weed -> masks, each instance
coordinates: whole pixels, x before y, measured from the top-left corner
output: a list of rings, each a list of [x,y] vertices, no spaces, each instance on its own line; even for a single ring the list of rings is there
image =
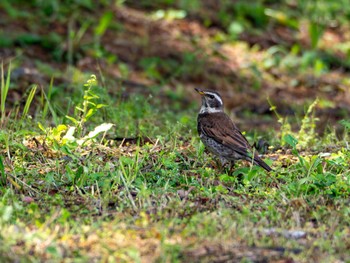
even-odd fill
[[[304,149],[311,146],[315,144],[317,136],[315,131],[316,125],[318,118],[314,117],[314,109],[318,102],[317,98],[308,108],[302,120],[299,132],[296,133],[292,132],[291,125],[288,121],[287,118],[283,118],[277,111],[276,107],[272,105],[271,101],[269,99],[268,101],[270,105],[270,110],[274,112],[277,117],[277,121],[281,124],[280,133],[280,143],[283,147],[286,143],[294,148],[296,146]]]
[[[6,79],[6,83],[5,81],[4,72],[4,66],[2,61],[1,68],[1,93],[0,91],[1,97],[0,103],[1,117],[1,126],[2,128],[5,124],[6,112],[6,107],[5,105],[8,92],[10,84],[11,70],[11,62],[9,65]]]
[[[7,182],[6,178],[7,178],[5,171],[5,169],[3,161],[3,158],[0,154],[0,185],[2,186],[6,185],[6,180]]]
[[[93,88],[97,83],[96,76],[94,75],[93,74],[84,86],[85,87],[84,92],[82,106],[76,106],[75,108],[80,114],[77,119],[71,116],[66,115],[66,118],[70,120],[76,125],[77,131],[78,136],[82,135],[84,131],[84,125],[97,111],[99,109],[106,106],[105,104],[101,104],[94,102],[100,97],[93,92]]]
[[[283,118],[277,111],[277,107],[273,105],[269,98],[268,101],[268,102],[270,106],[270,111],[273,111],[275,114],[277,118],[278,124],[279,122],[281,126],[280,129],[280,136],[279,134],[280,139],[280,143],[283,147],[285,144],[284,137],[292,133],[291,125],[290,124],[287,119],[288,118]]]
[[[35,95],[37,89],[37,85],[33,85],[33,86],[30,91],[26,100],[26,101],[22,114],[22,122],[23,120],[23,119],[27,117],[29,109],[30,106],[32,102]]]
[[[303,148],[314,145],[316,141],[317,136],[316,131],[316,123],[318,120],[318,118],[314,117],[314,109],[317,105],[318,103],[318,99],[316,99],[309,107],[302,120],[301,126],[297,136],[298,140],[299,146]]]

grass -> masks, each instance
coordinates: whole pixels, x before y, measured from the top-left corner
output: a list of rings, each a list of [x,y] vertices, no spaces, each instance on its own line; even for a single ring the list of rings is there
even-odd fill
[[[0,218],[2,246],[0,252],[4,260],[20,259],[25,261],[50,260],[84,260],[107,261],[117,259],[121,261],[179,261],[191,259],[205,261],[220,257],[252,261],[261,257],[271,260],[275,258],[290,258],[300,261],[307,259],[328,262],[337,259],[348,260],[349,236],[349,224],[347,219],[350,211],[347,204],[350,191],[348,150],[339,144],[338,151],[328,154],[309,153],[295,148],[296,141],[285,139],[292,147],[292,154],[280,153],[272,165],[275,170],[269,174],[259,168],[240,163],[232,175],[216,169],[214,159],[206,153],[196,134],[195,122],[197,106],[193,106],[176,114],[170,109],[160,112],[161,104],[135,98],[105,107],[112,112],[110,121],[120,128],[125,127],[136,131],[130,119],[137,118],[140,136],[149,136],[151,141],[144,144],[140,141],[125,143],[108,139],[113,136],[113,128],[90,138],[82,144],[77,143],[79,137],[68,138],[69,126],[63,124],[52,128],[43,125],[36,127],[35,120],[24,118],[24,127],[32,127],[26,133],[21,126],[12,124],[12,136],[7,128],[1,131],[1,143],[9,147],[2,149],[1,168],[2,176]],[[82,125],[83,137],[96,127],[103,116],[104,108],[97,108],[94,121],[77,111],[73,117]],[[86,91],[82,102],[88,105]],[[26,104],[33,99],[31,93]],[[136,101],[139,107],[131,107]],[[92,94],[89,99],[98,98]],[[116,109],[129,109],[122,112]]]
[[[315,131],[319,120],[314,116],[317,106],[323,99],[309,102],[303,115],[297,116],[298,123],[293,123],[269,101],[279,127],[265,132],[249,130],[245,134],[252,144],[263,135],[271,145],[264,159],[275,169],[270,173],[244,162],[238,162],[233,172],[218,169],[216,159],[205,150],[196,133],[196,117],[200,100],[193,101],[185,95],[191,87],[186,80],[201,78],[209,60],[199,60],[194,53],[184,52],[180,58],[141,57],[135,65],[130,65],[104,50],[103,36],[112,27],[120,31],[127,30],[112,19],[110,11],[102,11],[91,34],[88,27],[94,20],[90,1],[73,1],[74,5],[82,7],[92,15],[85,21],[80,21],[84,15],[71,18],[66,35],[52,36],[51,41],[34,34],[18,42],[14,36],[13,42],[18,44],[18,54],[33,41],[39,45],[52,41],[50,55],[59,61],[67,59],[67,71],[59,70],[50,64],[38,59],[28,65],[36,64],[42,78],[49,77],[47,85],[34,83],[21,90],[21,82],[14,77],[25,64],[24,55],[1,67],[0,193],[0,261],[39,262],[43,261],[58,262],[224,262],[228,261],[239,262],[349,262],[349,197],[350,191],[348,133],[350,125],[345,119],[341,122],[345,130],[343,137],[336,136],[336,132],[329,128],[322,137]],[[296,75],[295,86],[306,69],[322,74],[324,70],[313,68],[319,58],[316,51],[310,62],[303,62],[304,51],[298,46],[282,49],[279,44],[266,50],[260,64],[246,66],[247,80],[255,73],[261,80],[270,77],[268,70],[280,69]],[[235,40],[243,27],[252,29],[254,23],[263,20],[261,31],[268,23],[267,15],[281,19],[280,14],[261,3],[251,7],[242,3],[233,9],[242,16],[232,26],[229,15],[230,5],[226,5],[218,22],[223,27],[230,27]],[[105,74],[101,68],[113,67],[113,62],[126,79],[139,70],[143,76],[155,81],[148,88],[138,86],[137,91]],[[50,14],[65,22],[72,9],[54,0],[42,8],[39,16],[48,20]],[[102,61],[99,70],[80,70],[73,63],[85,52]],[[11,18],[33,19],[30,13],[4,1]],[[316,46],[323,32],[312,32],[310,28],[311,42]],[[295,23],[294,12],[285,23],[290,27]],[[221,41],[231,41],[233,36],[223,34]],[[18,93],[23,94],[20,101],[12,101]],[[250,17],[250,7],[260,11]],[[193,5],[186,11],[195,13],[197,6]],[[223,77],[212,74],[213,81]],[[87,44],[86,37],[91,37],[93,43]],[[67,46],[59,44],[67,37]],[[167,15],[186,14],[175,11]],[[247,48],[252,54],[259,49]],[[76,20],[82,22],[80,28],[75,24]],[[257,91],[263,86],[259,81]],[[106,0],[101,6],[109,6]],[[248,120],[252,113],[246,112]],[[40,3],[36,0],[32,8]]]

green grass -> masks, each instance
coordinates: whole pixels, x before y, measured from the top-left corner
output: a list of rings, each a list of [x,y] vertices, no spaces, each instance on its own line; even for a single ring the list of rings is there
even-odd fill
[[[196,134],[195,127],[197,105],[174,114],[170,107],[161,111],[162,106],[155,100],[142,100],[138,96],[125,101],[110,101],[111,105],[97,109],[93,118],[81,123],[82,133],[70,140],[65,138],[69,126],[63,125],[51,128],[43,123],[40,129],[33,120],[24,118],[24,127],[31,127],[30,132],[12,123],[12,135],[8,129],[1,130],[1,145],[9,145],[2,148],[1,169],[2,178],[0,210],[1,239],[2,243],[0,253],[5,260],[21,259],[25,261],[50,260],[90,260],[105,261],[112,258],[124,261],[136,261],[147,260],[156,261],[209,260],[223,254],[230,258],[254,261],[249,251],[259,258],[265,250],[267,259],[280,258],[291,258],[302,261],[307,258],[312,258],[316,261],[349,260],[347,250],[349,246],[348,228],[350,182],[348,176],[349,152],[339,144],[338,150],[326,155],[313,154],[294,148],[291,154],[280,153],[272,165],[275,170],[269,174],[257,167],[250,167],[245,163],[239,163],[232,175],[217,169],[215,161],[206,153]],[[100,134],[79,145],[78,141],[100,124],[106,108],[110,109],[109,121],[115,125],[119,135],[123,129],[128,129],[126,134],[138,131],[140,136],[149,136],[152,141],[145,144],[138,142],[126,144],[108,139],[114,136],[112,127],[104,137]],[[87,118],[79,109],[72,118]],[[302,231],[302,237],[289,238],[295,231]],[[213,248],[211,253],[201,253],[205,247]],[[316,145],[320,149],[322,141],[317,141]],[[98,97],[91,95],[91,100]],[[294,145],[286,138],[287,143]]]

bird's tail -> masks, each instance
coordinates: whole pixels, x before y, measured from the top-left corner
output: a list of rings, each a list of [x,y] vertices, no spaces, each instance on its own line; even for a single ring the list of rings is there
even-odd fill
[[[254,158],[254,162],[255,164],[260,166],[265,169],[265,170],[269,172],[273,170],[273,169],[266,164],[258,155],[255,155]]]

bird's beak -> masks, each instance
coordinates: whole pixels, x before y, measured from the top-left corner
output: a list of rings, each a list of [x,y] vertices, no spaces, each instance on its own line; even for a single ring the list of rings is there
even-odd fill
[[[201,95],[204,95],[205,94],[201,89],[197,88],[194,89]]]

